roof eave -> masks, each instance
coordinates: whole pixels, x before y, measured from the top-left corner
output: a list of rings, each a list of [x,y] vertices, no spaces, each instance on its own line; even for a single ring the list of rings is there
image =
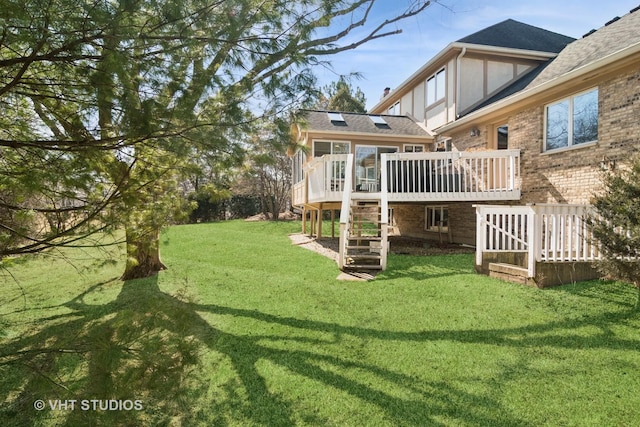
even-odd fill
[[[365,132],[338,131],[328,130],[323,130],[305,129],[304,132],[306,133],[307,137],[311,135],[314,139],[318,137],[323,138],[341,137],[344,138],[367,138],[373,140],[386,140],[390,142],[394,142],[411,141],[415,142],[419,141],[425,143],[431,143],[435,139],[429,135],[415,135],[393,134],[380,134]]]

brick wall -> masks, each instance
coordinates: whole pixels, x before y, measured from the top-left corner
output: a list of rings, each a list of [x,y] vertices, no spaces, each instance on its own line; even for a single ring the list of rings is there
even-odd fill
[[[554,153],[542,153],[544,129],[544,106],[529,109],[509,118],[509,148],[521,148],[522,203],[588,203],[595,192],[601,189],[601,165],[603,161],[608,166],[615,162],[616,167],[624,167],[632,155],[640,151],[640,72],[630,72],[615,78],[602,82],[598,85],[599,93],[599,116],[598,143]]]
[[[427,231],[424,229],[425,221],[425,208],[428,206],[447,206],[449,213],[449,224],[451,240],[455,243],[475,244],[475,233],[476,221],[475,210],[472,203],[444,203],[435,205],[415,204],[404,204],[392,205],[395,223],[395,227],[402,236],[415,237],[438,241],[440,237],[437,232]],[[447,242],[449,233],[443,233],[443,241]]]
[[[601,188],[601,164],[604,159],[607,166],[615,162],[615,168],[625,167],[632,156],[640,154],[640,71],[629,71],[620,76],[599,82],[599,142],[581,147],[553,153],[543,153],[544,133],[544,105],[522,111],[508,118],[509,131],[509,148],[521,150],[522,199],[509,204],[546,203],[563,203],[578,204],[589,203],[593,194]],[[450,225],[454,242],[475,244],[475,210],[470,203],[445,203],[449,207]],[[425,205],[399,205],[394,207],[398,228],[402,235],[438,239],[437,233],[424,232]],[[487,150],[489,126],[479,126],[480,136],[471,136],[469,130],[452,135],[453,149],[457,151]],[[495,201],[486,204],[501,204]]]
[[[630,71],[617,77],[602,81],[598,84],[599,94],[599,142],[572,149],[548,153],[542,153],[544,141],[544,105],[522,111],[508,117],[509,133],[509,148],[521,150],[522,199],[519,204],[534,203],[588,203],[595,192],[601,189],[601,162],[608,166],[615,162],[615,168],[625,167],[631,157],[640,153],[640,71]],[[470,136],[469,130],[453,135],[453,146],[456,151],[472,151],[487,148],[489,126],[480,126],[481,135],[476,137]]]

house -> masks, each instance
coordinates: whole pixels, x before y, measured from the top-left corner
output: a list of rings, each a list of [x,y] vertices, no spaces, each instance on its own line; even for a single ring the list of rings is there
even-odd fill
[[[594,276],[591,262],[599,256],[596,246],[588,239],[584,218],[590,198],[599,189],[601,169],[623,166],[640,146],[640,12],[636,9],[577,40],[509,19],[450,44],[385,97],[366,115],[358,115],[358,120],[386,121],[389,128],[384,137],[360,128],[344,159],[345,183],[333,197],[331,208],[341,209],[342,268],[360,264],[357,255],[379,256],[382,269],[388,224],[398,234],[477,245],[476,263],[478,271],[545,286]],[[317,189],[332,187],[328,179],[331,162],[313,148],[306,160],[300,151],[294,164],[294,204],[314,213],[323,211],[324,196],[308,197]],[[333,120],[326,112],[309,112],[296,133],[297,140],[315,147],[316,141],[352,141],[346,129],[352,127],[352,116],[342,113],[342,120]],[[372,214],[357,214],[358,205],[375,205],[381,224],[374,249],[353,238],[363,233],[353,228],[353,222],[375,222]],[[399,115],[412,120],[423,132],[424,141],[414,146],[392,122]],[[358,162],[357,146],[390,146],[376,150],[376,163]],[[349,247],[365,248],[350,256]]]

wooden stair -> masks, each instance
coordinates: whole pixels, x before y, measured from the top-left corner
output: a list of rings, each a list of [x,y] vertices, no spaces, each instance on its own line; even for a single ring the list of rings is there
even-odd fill
[[[384,269],[386,253],[383,249],[383,245],[388,245],[387,234],[383,229],[387,226],[381,223],[381,204],[379,199],[352,199],[349,209],[349,226],[344,249],[343,270],[353,272],[379,271]]]
[[[502,280],[513,283],[524,284],[529,284],[528,272],[526,268],[510,264],[502,263],[489,263],[489,276]]]

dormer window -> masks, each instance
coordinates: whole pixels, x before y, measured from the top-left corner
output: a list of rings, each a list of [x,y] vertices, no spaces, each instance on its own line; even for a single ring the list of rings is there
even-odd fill
[[[427,106],[431,105],[443,99],[444,99],[446,90],[445,77],[446,73],[444,68],[427,79],[426,90],[426,102]]]

